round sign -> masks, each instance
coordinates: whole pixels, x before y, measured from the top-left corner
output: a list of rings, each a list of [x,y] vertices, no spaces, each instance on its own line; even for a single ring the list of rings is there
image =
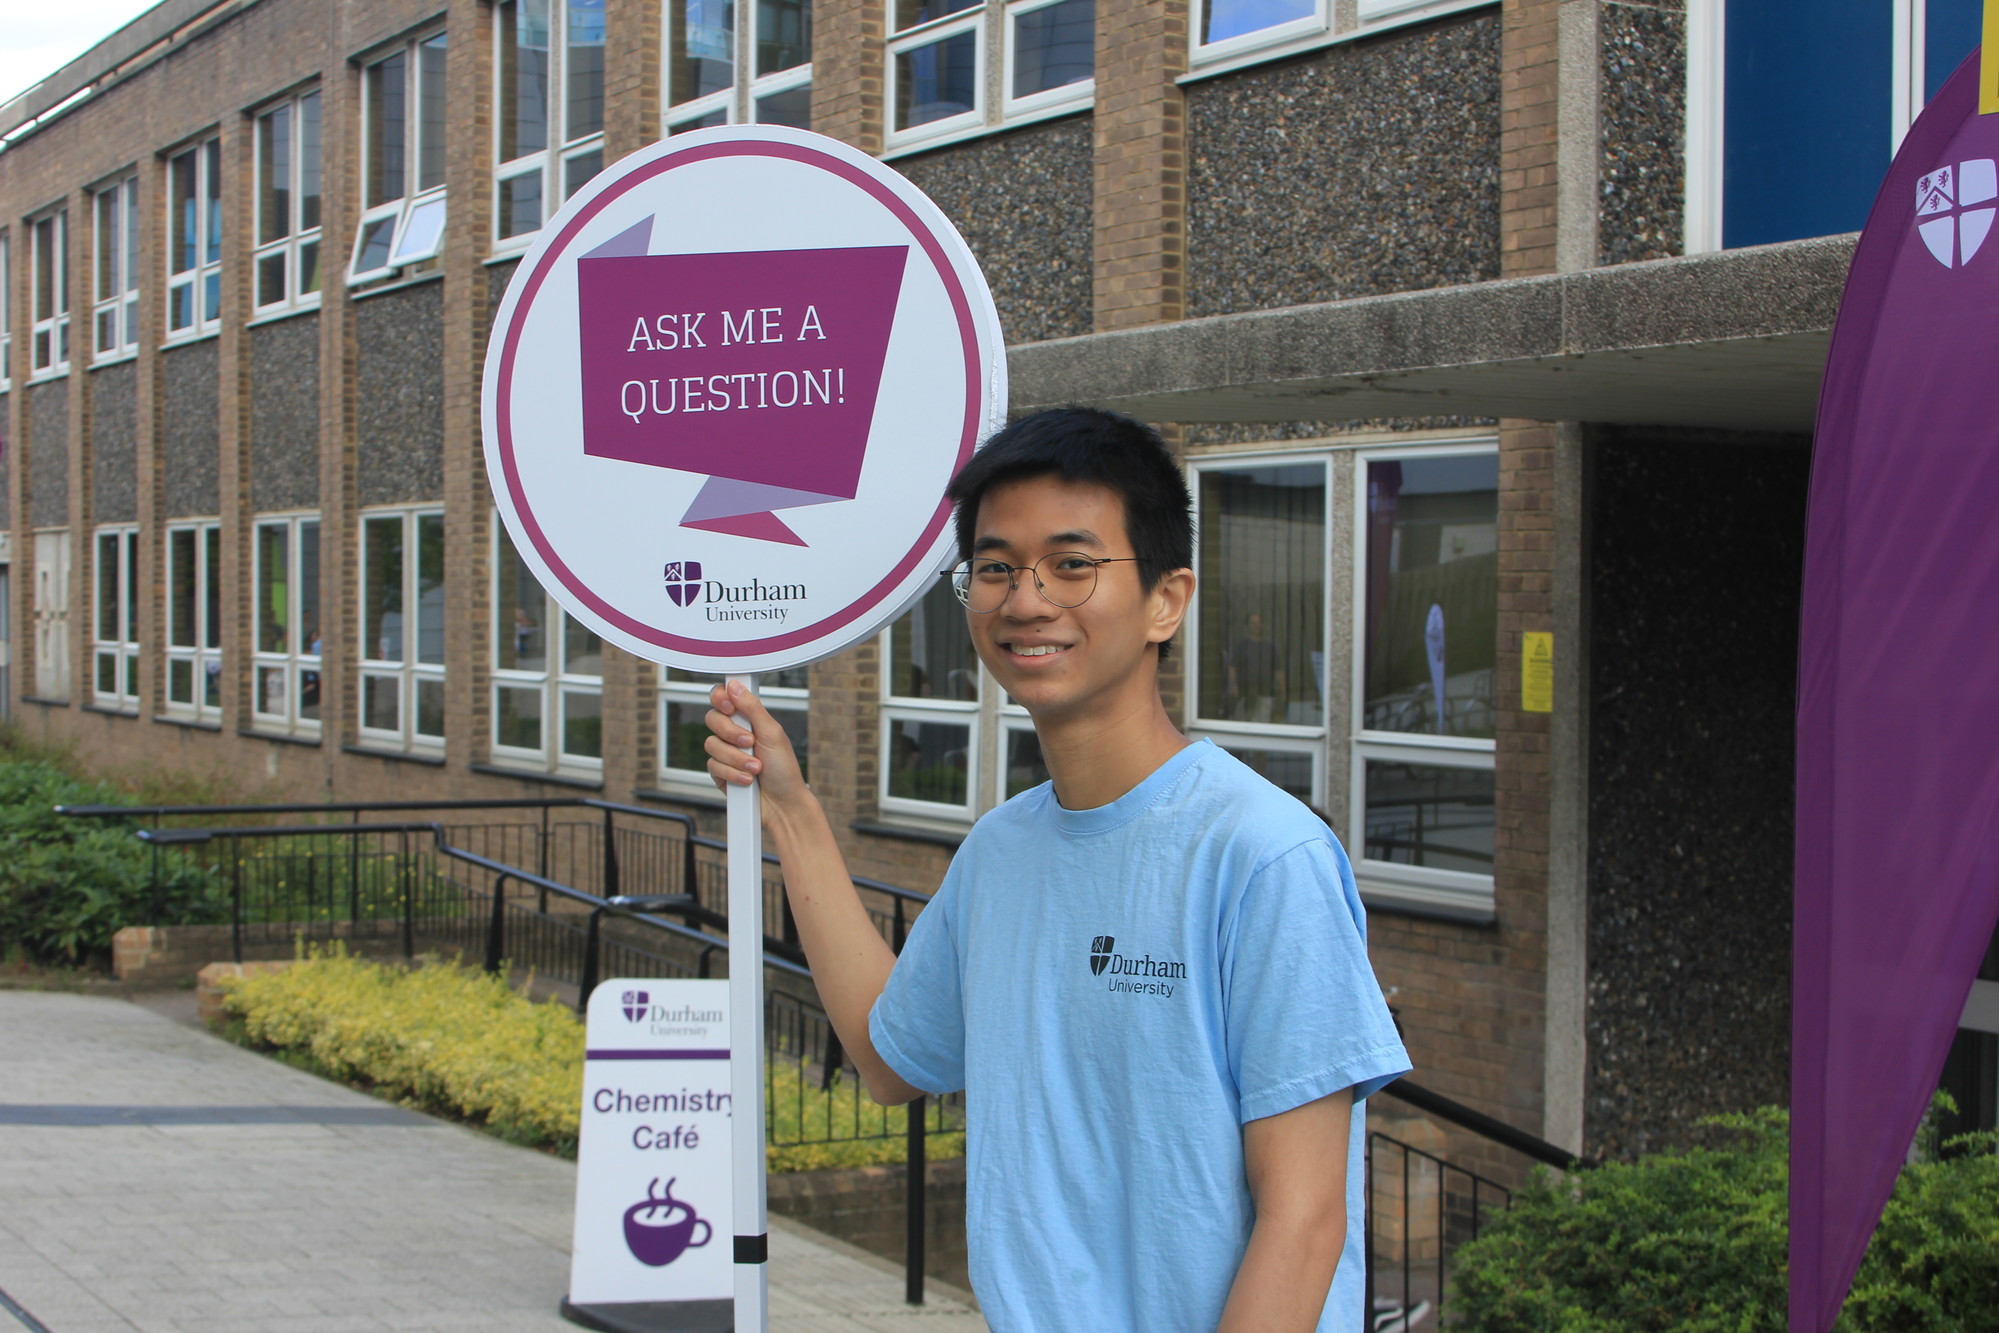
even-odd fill
[[[1004,348],[996,311],[975,260],[949,220],[904,177],[829,137],[773,126],[741,126],[675,136],[614,163],[558,211],[517,267],[493,326],[484,372],[483,423],[487,469],[499,510],[521,558],[572,615],[606,639],[650,660],[707,673],[762,673],[829,656],[879,631],[932,586],[953,541],[944,486],[1006,413]]]

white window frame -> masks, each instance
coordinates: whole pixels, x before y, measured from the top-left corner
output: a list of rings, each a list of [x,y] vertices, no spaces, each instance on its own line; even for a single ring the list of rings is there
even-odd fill
[[[0,391],[11,389],[12,371],[12,339],[11,316],[12,304],[11,232],[0,229]]]
[[[1686,0],[1687,74],[1684,163],[1683,248],[1686,254],[1709,253],[1721,249],[1724,145],[1725,29],[1725,0]]]
[[[202,337],[219,330],[223,297],[220,279],[221,254],[226,206],[222,200],[223,170],[219,135],[208,135],[167,156],[165,263],[167,276],[166,341],[170,343]],[[174,182],[176,163],[191,158],[194,172],[194,261],[191,267],[178,269],[174,227]],[[185,290],[191,321],[177,325],[176,299]]]
[[[93,639],[91,685],[93,701],[100,708],[136,713],[139,705],[139,670],[138,589],[137,569],[139,530],[135,524],[103,525],[95,529],[92,552],[92,621]]]
[[[1493,876],[1378,861],[1367,857],[1365,771],[1368,760],[1495,771],[1496,740],[1375,730],[1364,728],[1365,690],[1368,475],[1369,463],[1455,456],[1497,455],[1497,441],[1487,436],[1354,450],[1352,522],[1352,646],[1350,667],[1349,850],[1357,880],[1370,899],[1404,902],[1413,906],[1491,912],[1494,899]]]
[[[165,562],[166,615],[162,634],[167,660],[165,715],[199,721],[216,722],[221,718],[221,634],[223,615],[217,586],[221,563],[221,533],[218,519],[170,523],[166,529]],[[193,535],[192,643],[176,643],[180,557],[177,553],[177,535]],[[176,697],[175,667],[184,668],[189,686],[186,698]],[[208,699],[211,683],[214,689],[214,702]]]
[[[903,628],[918,608],[913,608],[882,632],[879,639],[878,803],[883,813],[903,820],[959,830],[1005,800],[1009,735],[1018,731],[1033,732],[1033,722],[1026,709],[1009,699],[975,655],[976,695],[971,701],[893,695],[894,675],[893,635]],[[967,727],[966,799],[961,805],[891,795],[890,780],[893,769],[895,727],[902,723]],[[949,590],[935,596],[931,608],[952,614],[962,621],[966,614]]]
[[[356,733],[364,744],[407,752],[442,754],[445,744],[442,695],[446,671],[443,650],[446,620],[443,598],[448,569],[439,571],[434,626],[440,661],[422,661],[422,638],[432,630],[421,595],[422,526],[433,520],[440,526],[439,558],[447,550],[441,538],[445,511],[439,506],[367,509],[360,514],[357,605],[361,643],[355,687]],[[371,548],[368,536],[370,524],[400,524],[402,545],[400,659],[379,655],[368,626]],[[398,726],[392,730],[370,726],[366,695],[375,680],[396,692]],[[438,691],[439,729],[435,734],[418,731],[419,695],[427,688]]]
[[[1326,805],[1327,753],[1332,733],[1329,706],[1322,706],[1322,722],[1315,726],[1277,722],[1259,723],[1202,716],[1199,710],[1203,696],[1200,647],[1204,635],[1197,589],[1184,623],[1189,734],[1231,751],[1262,750],[1312,755],[1311,806],[1322,811]],[[1189,486],[1198,516],[1203,472],[1233,472],[1256,468],[1318,466],[1323,474],[1323,531],[1327,534],[1320,567],[1321,586],[1330,602],[1332,595],[1332,549],[1338,538],[1335,522],[1334,490],[1337,472],[1332,452],[1323,449],[1219,454],[1191,460],[1188,466]],[[1324,678],[1319,684],[1323,694],[1330,697],[1333,640],[1331,614],[1322,617],[1322,638],[1317,652]],[[1196,569],[1200,568],[1199,534],[1197,530]],[[1217,632],[1229,633],[1226,625]]]
[[[67,374],[70,364],[70,293],[68,212],[66,206],[46,213],[28,223],[31,237],[30,304],[32,352],[30,382]],[[43,254],[48,254],[48,290],[45,290]]]
[[[324,280],[323,228],[325,196],[324,155],[324,98],[317,87],[260,109],[253,121],[253,196],[251,234],[255,246],[251,272],[253,313],[258,316],[319,307]],[[268,126],[279,113],[286,114],[286,214],[283,234],[265,240],[264,202],[267,184],[264,145]],[[318,205],[310,225],[306,225],[305,185],[308,150],[317,160],[311,163],[310,175],[316,179]],[[285,268],[279,296],[266,301],[263,276],[267,265],[280,261]],[[316,142],[308,143],[306,107],[310,106],[319,128]],[[313,286],[308,290],[303,286],[306,272],[313,274]]]
[[[1493,0],[1358,0],[1352,21],[1344,21],[1336,0],[1318,0],[1311,14],[1206,44],[1201,40],[1202,6],[1207,0],[1191,0],[1188,16],[1189,73],[1181,78],[1183,82],[1285,57],[1471,9],[1497,7]]]
[[[993,127],[988,94],[990,53],[994,48],[990,30],[996,25],[994,0],[893,32],[888,41],[884,66],[885,94],[884,109],[885,147],[891,151],[984,132]],[[975,35],[974,76],[974,103],[970,110],[904,129],[895,125],[899,94],[899,58],[969,31]],[[889,23],[894,23],[894,0],[890,0]]]
[[[137,354],[138,341],[139,246],[138,241],[138,176],[129,175],[92,194],[92,213],[94,236],[92,348],[94,364],[105,364]]]
[[[448,41],[447,32],[436,28],[377,53],[363,65],[361,73],[360,197],[356,200],[361,209],[347,268],[347,283],[357,285],[395,276],[404,268],[435,259],[442,251],[447,217],[447,179],[425,188],[421,181],[425,148],[423,102],[428,85],[423,69],[423,48]],[[403,61],[403,186],[400,195],[370,205],[367,196],[374,131],[370,122],[368,82],[385,63],[400,56]],[[390,240],[380,263],[362,264],[373,234],[386,225]],[[442,159],[447,147],[434,145]],[[449,139],[447,105],[444,134]]]
[[[508,113],[503,101],[504,23],[496,11],[494,25],[494,125],[492,147],[494,174],[492,233],[495,251],[522,249],[538,237],[540,226],[510,235],[502,235],[502,201],[505,182],[541,173],[541,225],[572,195],[566,178],[571,164],[594,153],[598,158],[597,170],[576,185],[578,190],[604,168],[604,128],[569,137],[566,90],[569,32],[567,0],[547,0],[549,38],[546,57],[544,147],[512,159],[501,161],[501,117]],[[519,5],[523,0],[501,0],[496,9]]]
[[[71,535],[67,527],[35,530],[34,535],[34,578],[33,625],[35,644],[34,696],[44,699],[67,700],[71,690],[71,655],[68,616],[70,603]]]
[[[720,677],[692,675],[661,666],[658,677],[658,779],[663,789],[687,789],[712,796],[715,788],[704,767],[699,769],[676,768],[671,765],[670,706],[680,704],[706,709],[711,690]],[[807,724],[807,765],[810,761],[809,688],[759,683],[758,695],[772,715],[784,726],[795,743],[800,733],[790,718],[804,719]]]
[[[737,4],[731,38],[733,76],[727,87],[675,104],[671,84],[672,59],[670,23],[662,26],[661,77],[662,134],[669,135],[703,127],[702,122],[714,118],[717,125],[760,123],[757,104],[771,96],[800,89],[809,90],[812,80],[812,61],[764,74],[755,74],[762,9],[758,4]],[[683,0],[665,0],[669,6],[681,4]]]
[[[251,715],[253,730],[315,739],[322,734],[322,719],[303,717],[302,702],[308,683],[318,690],[323,711],[325,691],[322,657],[304,633],[298,614],[289,615],[284,626],[284,646],[280,649],[264,649],[263,530],[279,527],[286,532],[287,606],[300,606],[306,585],[302,577],[303,532],[310,526],[322,538],[315,564],[315,576],[323,571],[324,546],[319,514],[310,512],[289,514],[257,514],[252,521],[252,641]],[[267,672],[282,672],[282,707],[270,711],[261,706],[266,695],[262,687]],[[323,641],[328,607],[320,601],[319,639]]]
[[[561,741],[567,729],[567,700],[572,697],[597,697],[601,720],[604,676],[570,672],[566,658],[567,614],[555,597],[542,588],[543,613],[539,625],[544,641],[544,667],[538,671],[501,667],[499,635],[509,632],[499,586],[507,537],[496,513],[492,524],[491,599],[494,637],[489,647],[490,677],[488,708],[490,760],[494,765],[599,780],[604,772],[602,729],[597,757],[563,751]],[[541,745],[534,749],[503,744],[499,739],[501,689],[541,690]]]
[[[1015,28],[1020,17],[1061,3],[1065,0],[1011,0],[1005,7],[1000,20],[1004,30],[1001,77],[1004,119],[1011,120],[1042,114],[1063,112],[1093,103],[1095,87],[1094,77],[1019,96],[1013,93],[1018,45]]]

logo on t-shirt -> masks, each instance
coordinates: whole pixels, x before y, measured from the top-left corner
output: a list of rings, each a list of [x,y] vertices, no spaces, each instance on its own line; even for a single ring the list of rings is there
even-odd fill
[[[1109,974],[1111,978],[1107,989],[1111,991],[1158,995],[1170,998],[1176,988],[1171,982],[1187,979],[1188,973],[1184,962],[1155,958],[1148,952],[1142,956],[1134,957],[1115,951],[1115,936],[1102,935],[1093,937],[1089,962],[1093,977]]]

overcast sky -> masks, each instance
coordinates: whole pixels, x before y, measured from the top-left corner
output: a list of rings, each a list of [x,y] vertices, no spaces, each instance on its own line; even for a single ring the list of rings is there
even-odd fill
[[[0,102],[6,101],[52,73],[149,8],[156,0],[0,0],[0,10],[6,11],[4,21],[0,21]]]

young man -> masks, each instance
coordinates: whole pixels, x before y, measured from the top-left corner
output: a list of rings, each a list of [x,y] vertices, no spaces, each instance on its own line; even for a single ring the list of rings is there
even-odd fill
[[[962,563],[952,575],[978,655],[1001,687],[1032,714],[1051,780],[987,814],[972,830],[898,960],[882,941],[853,888],[823,811],[803,782],[786,736],[752,695],[717,686],[707,746],[717,783],[762,781],[763,813],[825,1007],[872,1095],[887,1104],[964,1088],[968,1121],[968,1226],[973,1284],[997,1333],[1354,1330],[1362,1328],[1361,1119],[1353,1104],[1410,1068],[1366,958],[1363,914],[1346,857],[1315,815],[1225,752],[1179,732],[1158,695],[1159,664],[1193,597],[1190,501],[1182,473],[1154,431],[1119,415],[1070,408],[1025,419],[997,434],[952,482]]]

